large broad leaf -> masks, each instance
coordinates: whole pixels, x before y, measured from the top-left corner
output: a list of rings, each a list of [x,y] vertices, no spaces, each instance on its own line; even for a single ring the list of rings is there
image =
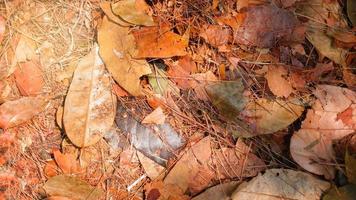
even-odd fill
[[[106,17],[104,17],[101,25],[98,29],[98,41],[100,49],[100,55],[104,62],[108,70],[121,87],[123,87],[126,91],[135,96],[142,95],[142,89],[140,85],[140,77],[147,74],[151,74],[151,70],[146,60],[139,60],[131,58],[136,54],[136,49],[134,37],[129,33],[130,29],[127,27],[123,27],[111,21]]]
[[[112,6],[113,13],[119,16],[124,20],[127,22],[137,25],[153,26],[155,24],[152,17],[151,16],[147,14],[149,7],[144,0],[124,0],[114,3]]]
[[[287,101],[279,100],[272,101],[262,98],[258,99],[258,100],[248,103],[244,110],[242,112],[242,118],[251,126],[254,131],[254,135],[273,133],[282,129],[286,128],[302,115],[303,110],[304,112],[304,107],[295,103]]]
[[[100,3],[100,7],[105,14],[108,18],[110,20],[111,20],[116,23],[122,26],[128,26],[133,25],[129,23],[124,21],[123,19],[113,13],[111,6],[111,3],[107,1]]]
[[[297,163],[305,169],[313,173],[320,175],[324,175],[326,178],[331,179],[334,177],[335,166],[337,166],[335,155],[332,144],[333,140],[341,139],[343,137],[354,132],[356,125],[356,93],[350,90],[340,87],[325,85],[319,85],[314,92],[315,96],[318,98],[312,107],[308,112],[305,120],[304,120],[300,130],[293,134],[290,144],[290,151],[293,158]],[[330,163],[327,165],[324,163]]]
[[[161,125],[157,125],[152,127],[145,126],[140,123],[129,114],[125,110],[123,107],[119,107],[117,112],[116,119],[116,123],[119,128],[125,133],[130,140],[132,144],[135,148],[143,153],[143,154],[161,165],[166,165],[168,159],[172,157],[185,143],[183,139],[179,136],[169,124],[165,123]]]
[[[69,176],[65,175],[59,175],[49,179],[43,186],[47,194],[51,196],[58,196],[67,197],[73,200],[95,200],[99,199],[103,195],[103,191],[101,189],[94,187],[83,181],[74,177]]]
[[[222,115],[227,117],[233,120],[233,119],[237,117],[240,112],[242,111],[245,106],[247,102],[246,98],[243,95],[244,87],[240,78],[238,80],[231,82],[223,82],[214,84],[206,85],[205,89],[214,106],[218,108]]]
[[[250,199],[257,200],[266,200],[287,199],[310,200],[319,200],[323,192],[331,186],[328,182],[320,180],[307,173],[284,169],[271,169],[267,170],[262,176],[261,174],[250,181],[242,184],[238,187],[232,196],[232,200]]]
[[[1,105],[0,108],[0,128],[7,129],[15,126],[25,122],[29,120],[41,112],[45,109],[48,102],[47,100],[39,96],[37,97],[24,97],[17,100],[12,101],[8,101]]]
[[[82,58],[77,67],[65,101],[63,120],[65,130],[68,137],[76,146],[81,147],[92,145],[99,141],[102,137],[111,127],[114,121],[116,110],[116,98],[111,89],[110,78],[97,52],[97,48],[94,48],[88,55]]]

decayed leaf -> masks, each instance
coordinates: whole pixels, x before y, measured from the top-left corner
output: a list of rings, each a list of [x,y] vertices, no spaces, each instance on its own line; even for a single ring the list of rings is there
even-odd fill
[[[148,75],[148,79],[153,91],[155,94],[159,94],[162,96],[166,96],[167,92],[173,92],[176,94],[180,93],[179,92],[179,90],[173,82],[169,80],[167,76],[165,71],[157,67],[156,66],[153,74]]]
[[[191,86],[194,90],[196,94],[198,99],[207,101],[208,99],[209,101],[209,97],[205,89],[208,85],[216,83],[218,80],[218,79],[214,74],[213,72],[209,71],[208,71],[204,73],[200,73],[191,75],[191,77],[194,79],[189,81]]]
[[[176,62],[165,61],[165,62],[169,67],[167,73],[172,81],[176,83],[178,87],[182,89],[186,89],[191,88],[190,79],[190,74],[196,72],[197,70],[196,64],[192,59],[190,56],[187,55],[182,57]]]
[[[92,145],[99,141],[103,134],[110,129],[114,121],[116,109],[116,96],[112,93],[111,88],[110,78],[106,71],[104,66],[97,52],[97,48],[94,48],[91,52],[80,61],[77,67],[65,101],[63,119],[63,123],[67,136],[75,146],[82,147]]]
[[[242,184],[238,187],[232,196],[232,200],[248,199],[261,200],[291,199],[306,200],[319,200],[323,192],[331,186],[328,182],[320,180],[306,173],[291,170],[283,169],[271,169],[267,170],[262,176],[261,174],[250,181]]]
[[[292,12],[279,8],[273,5],[263,5],[249,8],[246,12],[246,16],[242,24],[234,34],[234,41],[240,44],[257,46],[260,47],[272,47],[278,40],[289,37],[293,34],[293,31],[297,28],[298,22],[296,18]]]
[[[205,191],[192,199],[193,200],[228,200],[232,199],[230,197],[233,192],[236,188],[240,182],[234,181],[226,183],[225,183],[209,188]]]
[[[123,107],[119,107],[117,111],[116,122],[117,126],[125,133],[135,148],[140,151],[146,156],[163,166],[165,165],[168,159],[174,156],[175,151],[179,150],[183,146],[185,142],[174,130],[170,125],[166,123],[161,125],[157,125],[153,127],[147,127],[142,125],[129,114],[125,111]]]
[[[147,74],[151,74],[151,70],[148,64],[145,60],[141,60],[133,59],[132,56],[136,55],[135,43],[134,38],[129,32],[129,28],[118,25],[113,22],[109,21],[107,17],[104,17],[101,25],[98,29],[98,41],[100,49],[100,55],[104,62],[106,67],[113,77],[126,91],[135,96],[142,95],[142,90],[140,84],[140,77]]]
[[[21,94],[26,96],[37,95],[41,92],[41,90],[44,85],[44,75],[39,62],[35,59],[32,59],[34,60],[23,62],[24,63],[19,63],[18,66],[15,71],[14,74],[16,81],[17,86]]]
[[[217,25],[209,25],[204,27],[202,32],[200,33],[200,37],[204,38],[205,41],[210,44],[216,47],[221,47],[219,46],[227,45],[232,36],[231,30],[223,26]]]
[[[241,79],[239,79],[232,82],[224,82],[212,84],[206,86],[205,89],[214,106],[217,107],[221,114],[229,119],[233,119],[237,117],[238,115],[246,105],[247,101],[246,97],[243,96],[244,87]]]
[[[356,26],[356,4],[354,0],[347,0],[347,12],[348,16],[354,27]]]
[[[147,199],[162,200],[168,200],[166,199],[173,200],[187,200],[191,199],[187,196],[183,194],[185,193],[177,186],[173,184],[165,184],[161,181],[156,181],[145,185],[146,197]]]
[[[132,24],[125,21],[121,18],[113,13],[111,5],[111,3],[107,1],[105,1],[100,3],[100,7],[108,18],[110,20],[111,20],[116,23],[120,25],[121,26],[131,26]]]
[[[164,124],[166,116],[164,113],[162,108],[160,107],[157,108],[143,119],[142,123],[145,124]]]
[[[268,68],[268,70],[265,76],[266,79],[268,83],[268,86],[272,92],[274,94],[278,97],[286,97],[286,98],[294,91],[289,81],[284,77],[288,75],[288,71],[282,66],[275,66],[269,65]]]
[[[335,165],[327,164],[324,163],[335,163],[335,157],[332,145],[332,141],[343,137],[355,131],[356,123],[356,108],[355,104],[356,100],[356,93],[344,88],[325,85],[319,85],[314,93],[318,97],[311,110],[309,110],[300,130],[292,135],[290,146],[290,151],[293,158],[297,163],[305,169],[313,173],[320,175],[324,175],[326,178],[331,179],[334,177]],[[341,118],[339,114],[351,108],[351,113],[343,116]]]
[[[183,56],[187,54],[186,47],[188,46],[189,38],[188,32],[181,36],[173,32],[167,27],[160,27],[145,27],[138,30],[133,31],[133,35],[134,35],[138,51],[137,55],[134,57],[141,58],[167,58],[175,56]]]
[[[6,21],[3,16],[0,16],[0,43],[1,43],[4,37],[4,36],[6,29]]]
[[[155,24],[152,17],[151,16],[147,14],[147,9],[148,11],[149,7],[144,0],[122,0],[112,4],[112,9],[113,13],[121,17],[124,21],[137,25],[153,26]]]
[[[4,129],[10,128],[16,126],[25,122],[31,119],[36,115],[43,111],[46,107],[48,101],[41,97],[24,97],[17,100],[12,101],[8,101],[0,105],[0,127]]]
[[[66,175],[57,175],[59,176],[52,177],[44,184],[43,188],[45,189],[46,193],[50,195],[51,196],[58,196],[67,197],[73,200],[95,200],[99,199],[103,195],[103,191],[100,189],[96,187],[94,187],[83,181],[74,177],[73,177]]]
[[[139,152],[137,152],[137,155],[139,159],[141,164],[145,171],[147,175],[151,180],[155,180],[163,178],[163,173],[165,169],[165,168],[155,162],[141,153]]]
[[[323,196],[322,200],[351,200],[355,199],[356,195],[356,185],[352,184],[348,184],[344,186],[338,188],[334,187],[330,190]]]
[[[287,101],[277,100],[272,101],[262,98],[258,99],[258,100],[248,103],[244,110],[242,112],[242,118],[251,126],[254,131],[254,135],[273,133],[288,127],[291,124],[297,119],[299,118],[304,110],[304,107],[295,103]]]

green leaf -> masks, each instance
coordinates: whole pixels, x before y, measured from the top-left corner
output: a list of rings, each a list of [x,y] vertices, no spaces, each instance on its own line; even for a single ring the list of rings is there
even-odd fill
[[[326,194],[323,198],[323,200],[354,200],[356,196],[356,185],[352,184],[349,184],[338,188],[336,187],[334,187],[326,193]]]
[[[356,184],[356,160],[355,155],[350,155],[348,151],[346,151],[345,160],[346,175],[349,183]]]
[[[59,175],[51,178],[44,184],[44,188],[48,195],[53,196],[60,196],[67,197],[74,200],[95,200],[100,199],[103,193],[101,189],[94,187],[83,181],[74,177],[66,175]]]
[[[246,99],[243,95],[244,87],[242,83],[241,79],[238,80],[233,82],[222,82],[214,84],[208,85],[205,88],[206,91],[213,104],[219,111],[222,115],[230,119],[234,120],[237,116],[240,113],[247,103]]]

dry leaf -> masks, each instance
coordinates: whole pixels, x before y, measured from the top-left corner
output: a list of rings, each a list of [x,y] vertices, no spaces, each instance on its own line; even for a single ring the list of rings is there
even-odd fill
[[[57,109],[56,114],[56,122],[60,129],[63,129],[63,116],[64,108],[63,106],[59,106]]]
[[[220,25],[208,25],[204,26],[202,31],[199,36],[203,38],[208,43],[216,47],[218,47],[223,46],[228,44],[229,40],[231,40],[232,34],[230,30],[230,29]]]
[[[3,16],[0,15],[0,43],[1,43],[4,37],[4,36],[6,29],[6,21]]]
[[[112,92],[110,78],[106,71],[104,66],[97,52],[97,48],[94,48],[91,53],[81,59],[77,67],[65,101],[63,119],[64,128],[68,137],[72,143],[79,147],[83,147],[92,145],[99,141],[103,134],[110,129],[114,121],[116,109],[116,97]]]
[[[66,175],[57,175],[59,176],[52,177],[44,184],[43,188],[45,189],[46,193],[50,195],[51,196],[58,196],[67,197],[73,200],[95,200],[100,199],[100,198],[103,194],[104,193],[100,188],[94,187],[83,181],[77,178]]]
[[[258,100],[248,103],[244,110],[241,114],[243,119],[251,126],[254,131],[254,135],[274,133],[275,132],[286,128],[296,120],[300,117],[304,110],[304,107],[292,102],[279,100],[272,101],[262,98],[258,99]]]
[[[35,41],[32,40],[23,35],[22,34],[17,45],[15,53],[15,63],[30,61],[31,60],[35,57],[36,45]]]
[[[163,173],[165,170],[165,168],[155,162],[141,153],[137,151],[137,155],[139,159],[141,164],[147,175],[151,180],[155,180],[163,178],[164,173]]]
[[[268,169],[262,176],[261,174],[250,181],[246,183],[241,184],[235,191],[233,195],[231,196],[232,200],[250,199],[257,200],[266,200],[287,199],[310,200],[319,200],[324,191],[325,191],[330,187],[330,183],[318,179],[306,173],[291,170],[283,169]]]
[[[208,71],[204,73],[194,74],[190,76],[195,80],[190,80],[191,87],[193,88],[196,94],[198,99],[208,101],[209,99],[209,97],[205,90],[205,87],[211,84],[217,83],[218,79],[214,74],[213,72],[209,71]]]
[[[57,196],[52,196],[46,199],[47,200],[74,200],[72,199],[67,197]]]
[[[231,195],[239,184],[240,183],[236,181],[232,181],[232,182],[225,183],[217,185],[213,187],[209,188],[205,191],[192,199],[193,200],[229,200],[231,199]]]
[[[48,177],[52,177],[58,175],[58,171],[60,170],[57,165],[55,161],[53,160],[49,160],[51,161],[47,161],[45,166],[43,170],[45,175]]]
[[[268,85],[273,94],[277,96],[278,97],[283,97],[287,98],[294,91],[291,85],[287,79],[285,78],[288,74],[288,71],[282,66],[278,66],[268,65],[268,70],[265,76],[266,79],[268,83]]]
[[[333,140],[341,139],[343,137],[354,132],[356,128],[356,93],[350,90],[340,87],[325,85],[319,85],[314,93],[318,99],[314,104],[311,110],[309,110],[300,130],[293,134],[290,145],[290,151],[293,159],[301,166],[305,169],[313,173],[324,176],[329,179],[333,179],[336,164],[335,155],[332,144]],[[331,164],[326,165],[325,163],[335,163],[335,165]],[[347,114],[344,112],[350,112]]]
[[[113,13],[111,5],[111,3],[107,1],[105,1],[100,3],[100,7],[108,18],[110,20],[111,20],[121,26],[131,26],[132,24],[125,21],[121,18]]]
[[[140,77],[147,74],[151,74],[151,70],[148,64],[145,60],[139,60],[131,58],[136,54],[134,37],[129,33],[129,28],[121,26],[109,21],[105,16],[101,25],[98,30],[98,39],[100,50],[100,54],[108,70],[112,75],[115,80],[121,86],[128,92],[132,95],[137,96],[142,94],[142,89],[140,85]]]
[[[170,31],[168,27],[145,27],[138,30],[133,31],[133,35],[134,35],[138,51],[137,55],[134,57],[141,58],[167,58],[175,56],[183,56],[187,54],[186,49],[188,45],[189,39],[188,31],[182,36]]]
[[[236,6],[238,11],[242,10],[240,9],[251,7],[265,4],[269,3],[268,1],[264,0],[236,0]]]
[[[16,81],[17,86],[19,90],[22,95],[27,96],[38,95],[41,91],[44,85],[44,75],[40,64],[38,60],[34,59],[33,60],[24,62],[22,63],[18,63],[18,66],[15,71],[14,74]]]
[[[119,97],[125,97],[129,96],[129,92],[128,94],[127,91],[125,91],[122,87],[115,83],[113,83],[112,86],[113,93],[117,95]]]
[[[191,199],[187,196],[183,194],[185,193],[177,186],[173,184],[165,184],[161,181],[156,181],[145,185],[145,190],[146,198],[149,200],[187,200]]]
[[[12,101],[8,101],[1,105],[0,106],[0,127],[4,129],[10,128],[16,126],[25,122],[31,119],[36,115],[43,111],[46,107],[48,101],[41,97],[24,97],[17,100]]]
[[[78,163],[76,160],[76,155],[74,154],[64,154],[62,153],[58,150],[54,150],[53,152],[55,161],[64,174],[70,174],[78,172],[79,168],[78,167]]]
[[[1,80],[0,83],[0,104],[1,104],[11,99],[12,89],[7,80]]]
[[[152,26],[156,25],[155,24],[152,17],[146,13],[149,7],[144,0],[123,0],[112,4],[112,9],[113,13],[119,16],[125,21],[136,25]]]
[[[144,124],[163,124],[165,121],[166,115],[164,113],[162,108],[160,107],[157,108],[143,119],[142,122]]]

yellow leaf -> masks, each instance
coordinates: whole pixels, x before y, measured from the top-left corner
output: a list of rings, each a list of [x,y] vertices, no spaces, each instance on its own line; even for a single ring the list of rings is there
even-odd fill
[[[94,48],[91,53],[84,57],[79,63],[74,74],[65,102],[63,118],[63,124],[67,135],[73,144],[79,147],[83,147],[92,145],[99,141],[103,134],[107,132],[113,124],[116,111],[116,97],[112,92],[110,78],[104,67],[98,54]]]
[[[119,16],[124,20],[130,23],[137,25],[153,26],[155,24],[152,17],[151,16],[147,14],[148,5],[142,0],[124,0],[113,4],[112,7],[113,13]]]
[[[98,30],[98,40],[100,48],[99,53],[105,64],[107,69],[111,73],[113,77],[119,84],[122,87],[128,92],[133,95],[136,96],[142,95],[142,89],[140,85],[140,77],[147,74],[151,74],[151,70],[147,62],[144,60],[133,59],[132,56],[136,54],[135,43],[134,38],[129,32],[129,28],[120,26],[113,22],[109,21],[107,17],[104,17],[101,25]]]

